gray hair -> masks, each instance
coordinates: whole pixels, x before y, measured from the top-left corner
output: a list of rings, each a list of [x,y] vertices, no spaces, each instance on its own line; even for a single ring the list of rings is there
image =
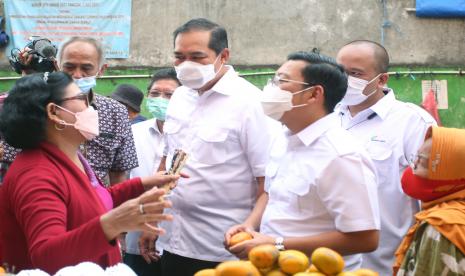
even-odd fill
[[[105,64],[105,60],[103,48],[101,42],[91,37],[77,36],[73,36],[65,39],[60,45],[57,55],[57,61],[60,66],[61,66],[62,57],[64,50],[68,45],[73,43],[76,42],[85,42],[90,44],[94,46],[97,51],[99,58],[99,69]]]

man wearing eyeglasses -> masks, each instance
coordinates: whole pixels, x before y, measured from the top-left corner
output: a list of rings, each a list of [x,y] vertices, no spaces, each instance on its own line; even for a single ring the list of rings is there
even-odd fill
[[[277,71],[276,76],[264,89],[261,99],[265,114],[283,123],[287,128],[285,134],[275,140],[272,146],[269,162],[266,167],[265,184],[265,193],[260,196],[252,213],[242,224],[232,227],[225,235],[225,243],[229,244],[230,237],[239,231],[249,231],[254,237],[227,249],[241,259],[246,259],[249,251],[254,247],[261,244],[275,245],[278,250],[293,249],[304,251],[309,257],[317,247],[328,247],[344,255],[347,270],[359,269],[361,262],[361,253],[375,250],[378,244],[379,214],[376,187],[376,176],[374,166],[365,150],[357,142],[354,137],[340,126],[338,116],[332,112],[336,103],[342,99],[347,87],[347,79],[342,67],[331,58],[314,53],[298,52],[289,55],[287,60]]]
[[[82,152],[99,178],[107,185],[115,184],[126,180],[127,176],[127,171],[138,166],[137,157],[133,138],[130,126],[128,112],[124,106],[115,100],[94,93],[93,89],[96,84],[96,78],[104,73],[106,67],[102,45],[97,40],[87,37],[71,37],[61,43],[57,56],[58,66],[62,71],[67,73],[73,77],[74,81],[79,87],[83,93],[89,93],[91,104],[97,109],[99,116],[99,136],[92,140],[85,143],[81,148]]]
[[[139,166],[130,171],[130,178],[147,176],[151,175],[158,169],[163,154],[164,146],[163,125],[165,120],[168,103],[175,90],[180,84],[176,77],[176,73],[174,68],[158,70],[153,76],[147,88],[147,108],[154,118],[132,125],[132,129],[136,148]],[[156,236],[146,234],[148,238],[139,240],[140,232],[128,232],[125,238],[126,248],[123,257],[123,261],[134,270],[138,276],[142,276],[161,275],[161,266],[159,260],[159,252],[156,250],[155,243]]]
[[[190,176],[179,181],[170,196],[173,206],[169,212],[173,214],[174,220],[160,226],[170,229],[169,234],[160,236],[159,243],[164,250],[161,260],[163,275],[192,275],[202,268],[214,268],[220,262],[235,258],[223,247],[223,233],[231,226],[246,218],[255,204],[256,198],[263,190],[263,178],[269,139],[266,127],[266,120],[257,97],[260,92],[255,86],[238,76],[233,67],[226,65],[230,56],[226,30],[217,24],[205,19],[191,19],[174,31],[174,62],[178,79],[182,84],[173,95],[167,110],[166,119],[163,129],[166,137],[166,146],[167,160],[170,162],[175,152],[180,149],[189,155],[183,171]]]
[[[426,131],[435,121],[429,114],[417,106],[397,100],[393,90],[386,87],[388,78],[389,55],[383,46],[373,41],[362,40],[351,42],[341,48],[337,55],[337,61],[344,66],[348,76],[348,88],[345,96],[336,110],[340,117],[340,124],[358,138],[364,145],[374,162],[379,180],[378,189],[381,222],[380,241],[378,249],[372,253],[364,254],[362,266],[376,271],[381,275],[391,275],[394,261],[394,254],[402,239],[414,221],[414,216],[419,210],[419,202],[403,193],[400,182],[402,173],[408,165],[411,158],[417,151],[423,141]]]

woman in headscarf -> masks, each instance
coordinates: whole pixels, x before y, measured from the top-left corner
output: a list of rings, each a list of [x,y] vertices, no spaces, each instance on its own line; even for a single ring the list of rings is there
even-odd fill
[[[98,114],[90,105],[89,94],[81,92],[70,76],[61,72],[56,73],[34,74],[19,79],[11,90],[0,114],[0,130],[7,143],[22,150],[9,169],[0,190],[0,242],[3,246],[3,261],[19,269],[39,268],[52,274],[63,267],[77,264],[84,261],[90,261],[105,267],[113,265],[121,261],[120,251],[115,238],[122,232],[140,230],[158,234],[164,231],[151,224],[171,217],[162,214],[163,209],[170,206],[170,202],[159,200],[164,191],[155,187],[174,181],[178,177],[157,175],[131,179],[110,188],[103,187],[84,157],[79,152],[80,144],[98,135]]]
[[[424,143],[420,148],[417,155],[413,160],[412,167],[405,171],[402,178],[402,188],[406,194],[421,201],[423,210],[415,215],[415,224],[411,227],[396,253],[396,261],[394,267],[394,275],[419,275],[423,276],[432,275],[442,276],[449,275],[465,275],[465,130],[461,129],[438,127],[432,127],[428,132]]]

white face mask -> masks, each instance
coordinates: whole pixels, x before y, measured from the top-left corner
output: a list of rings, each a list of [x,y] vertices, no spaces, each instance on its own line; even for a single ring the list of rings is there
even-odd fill
[[[314,87],[312,86],[304,89],[293,93],[281,89],[277,86],[272,84],[268,84],[263,88],[263,92],[261,96],[261,103],[265,114],[273,119],[277,120],[281,119],[285,112],[301,106],[305,106],[308,104],[292,105],[292,98],[296,95],[306,91]]]
[[[55,105],[59,108],[75,116],[76,120],[74,124],[68,123],[63,120],[62,119],[60,123],[64,125],[72,126],[82,134],[87,140],[91,140],[95,138],[95,137],[99,135],[99,127],[98,112],[91,106],[87,107],[84,111],[74,113],[58,105]]]
[[[365,101],[377,91],[377,87],[367,95],[363,94],[363,92],[368,85],[378,78],[381,74],[378,74],[376,77],[369,81],[357,78],[350,76],[348,78],[348,87],[346,93],[344,97],[341,101],[342,104],[350,106],[355,105],[357,105]]]
[[[217,61],[221,55],[218,55],[214,62],[215,63],[205,65],[198,63],[190,61],[186,61],[182,62],[179,66],[175,66],[176,73],[178,78],[182,85],[197,90],[201,88],[207,83],[216,77],[217,73],[220,71],[223,66],[223,63],[220,68],[216,73],[215,70],[214,65]]]

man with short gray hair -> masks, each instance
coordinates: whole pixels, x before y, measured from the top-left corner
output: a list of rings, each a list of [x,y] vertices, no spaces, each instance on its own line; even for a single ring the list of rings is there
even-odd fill
[[[105,63],[103,48],[100,42],[93,38],[76,36],[67,39],[61,43],[57,56],[58,64],[61,71],[65,72],[72,76],[75,82],[80,88],[83,93],[90,93],[94,95],[93,104],[97,109],[99,116],[99,127],[100,135],[94,139],[85,143],[81,148],[82,152],[99,178],[107,184],[115,184],[124,181],[127,177],[126,171],[138,166],[137,157],[133,137],[129,123],[128,112],[123,105],[112,99],[94,93],[93,89],[96,84],[96,78],[102,75],[107,67]]]

